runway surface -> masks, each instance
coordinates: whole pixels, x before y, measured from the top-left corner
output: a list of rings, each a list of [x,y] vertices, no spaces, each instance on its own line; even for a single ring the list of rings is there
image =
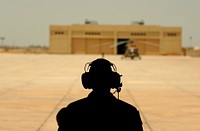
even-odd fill
[[[84,64],[102,56],[98,55],[72,55],[24,54],[0,54],[0,131],[57,131],[57,125],[55,117],[59,110],[70,102],[87,96],[91,90],[86,90],[82,87],[81,80],[81,75],[84,71]],[[118,73],[122,74],[123,87],[119,98],[137,107],[140,112],[142,118],[144,130],[149,131],[200,131],[200,125],[200,58],[177,56],[142,56],[142,60],[121,59],[121,55],[105,55],[105,58],[116,64]]]

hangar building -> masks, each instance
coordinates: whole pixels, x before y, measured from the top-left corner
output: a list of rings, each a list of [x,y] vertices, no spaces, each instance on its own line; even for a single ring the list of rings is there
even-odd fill
[[[128,40],[133,42],[138,48],[141,55],[181,55],[182,43],[181,45],[182,39],[182,31],[181,27],[171,27],[153,26],[141,24],[119,25],[103,25],[95,23],[84,23],[86,24],[63,25],[52,25],[49,27],[50,35],[50,44],[49,53],[58,54],[98,54],[102,53],[111,54],[123,54],[127,44],[123,44],[116,46],[119,42]]]

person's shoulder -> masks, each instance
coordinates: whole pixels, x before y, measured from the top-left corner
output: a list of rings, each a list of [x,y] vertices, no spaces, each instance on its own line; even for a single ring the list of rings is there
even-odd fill
[[[64,114],[68,114],[74,110],[79,109],[83,104],[84,102],[85,104],[86,98],[82,98],[82,99],[77,100],[70,103],[64,107],[63,107],[58,111],[57,115],[60,116],[58,115],[62,116]]]
[[[87,98],[82,98],[80,99],[79,99],[68,104],[70,105],[67,106],[76,106],[81,105],[87,102]]]
[[[73,101],[67,105],[67,106],[62,108],[61,111],[63,111],[68,109],[79,108],[77,107],[84,105],[82,104],[86,103],[87,99],[86,98],[83,98]]]
[[[120,106],[120,107],[132,110],[134,111],[138,111],[136,107],[125,101],[119,99],[118,102]]]

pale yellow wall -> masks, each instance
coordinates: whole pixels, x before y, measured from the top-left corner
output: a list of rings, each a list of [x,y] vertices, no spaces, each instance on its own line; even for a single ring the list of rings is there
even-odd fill
[[[67,54],[71,53],[71,36],[70,38],[71,34],[70,29],[68,26],[50,26],[50,47],[49,52],[52,53],[69,53]]]
[[[182,42],[181,38],[182,38],[181,28],[179,27],[180,28],[176,27],[178,28],[169,27],[165,27],[164,29],[163,27],[163,34],[162,38],[161,49],[160,54],[175,54],[179,55],[183,52],[181,52],[182,46],[181,42]]]

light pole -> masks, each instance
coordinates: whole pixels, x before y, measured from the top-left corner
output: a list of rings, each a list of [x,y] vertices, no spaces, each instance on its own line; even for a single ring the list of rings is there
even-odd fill
[[[189,38],[190,40],[190,44],[192,48],[192,36],[190,36]]]
[[[1,42],[0,49],[2,45],[2,49],[3,47],[3,43],[5,39],[5,37],[0,37]]]
[[[0,37],[1,43],[2,46],[5,39],[5,37]]]

